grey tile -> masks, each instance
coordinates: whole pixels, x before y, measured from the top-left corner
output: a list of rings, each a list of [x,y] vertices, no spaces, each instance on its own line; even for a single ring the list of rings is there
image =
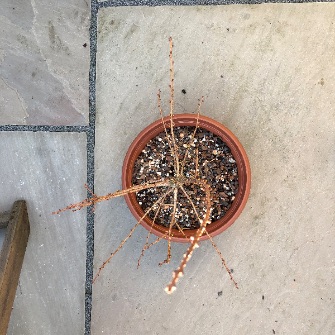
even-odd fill
[[[86,134],[65,133],[0,132],[0,154],[2,158],[0,176],[0,212],[10,211],[14,200],[23,199],[27,201],[30,224],[30,235],[22,269],[8,331],[8,335],[25,334],[83,334],[84,318],[86,239],[86,219],[84,211],[76,213],[69,212],[62,215],[51,215],[52,212],[70,203],[78,201],[86,196],[86,191],[83,186],[86,181]]]
[[[0,16],[0,28],[2,32],[0,42],[0,124],[24,124],[79,125],[88,123],[88,80],[89,58],[89,3],[85,0],[51,2],[46,0],[26,2],[16,0],[4,3]]]
[[[335,4],[274,4],[246,6],[242,5],[203,7],[170,7],[150,8],[144,7],[108,8],[99,10],[97,70],[96,187],[96,193],[103,194],[120,188],[122,160],[130,143],[143,128],[159,117],[156,105],[156,91],[161,87],[164,109],[168,110],[169,84],[168,36],[173,36],[176,73],[176,113],[195,111],[198,97],[206,96],[201,113],[223,123],[237,135],[248,152],[252,170],[252,191],[244,212],[230,229],[215,239],[231,268],[240,287],[237,291],[220,265],[219,259],[209,243],[202,243],[190,262],[176,292],[171,296],[166,296],[163,290],[185,249],[184,245],[173,245],[173,260],[171,265],[161,268],[156,265],[166,257],[166,247],[162,244],[148,251],[140,269],[136,270],[137,260],[146,236],[144,229],[140,228],[106,268],[93,287],[92,333],[139,334],[155,333],[160,334],[265,334],[273,332],[287,334],[331,334],[334,324],[333,318],[335,286],[332,279],[334,275],[334,187],[335,160],[333,150],[335,142],[334,90]],[[122,198],[97,206],[95,230],[95,272],[135,223]]]

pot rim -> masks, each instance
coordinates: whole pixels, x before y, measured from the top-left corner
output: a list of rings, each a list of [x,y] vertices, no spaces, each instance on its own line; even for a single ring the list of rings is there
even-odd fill
[[[251,182],[251,173],[249,161],[246,153],[242,145],[234,134],[226,127],[220,123],[206,116],[199,115],[199,127],[209,131],[222,139],[230,149],[233,155],[237,165],[239,181],[238,191],[230,208],[222,218],[207,225],[207,231],[211,237],[218,235],[232,225],[245,207],[250,192]],[[125,157],[122,170],[122,184],[123,190],[132,186],[132,178],[134,165],[137,158],[149,140],[156,136],[164,130],[162,120],[158,119],[142,130],[132,143],[129,148]],[[138,221],[145,214],[143,210],[137,202],[135,193],[130,193],[125,195],[125,199],[130,210]],[[196,126],[197,114],[178,114],[173,116],[174,126]],[[162,237],[166,232],[168,228],[152,223],[151,219],[145,217],[140,224],[157,236]],[[196,229],[188,230],[184,230],[186,237],[176,229],[172,229],[171,241],[178,242],[185,242],[189,243],[189,238],[196,233]],[[170,116],[167,116],[162,119],[168,129],[170,125]],[[209,239],[208,235],[203,235],[199,240],[205,240]],[[170,239],[166,235],[164,239]]]

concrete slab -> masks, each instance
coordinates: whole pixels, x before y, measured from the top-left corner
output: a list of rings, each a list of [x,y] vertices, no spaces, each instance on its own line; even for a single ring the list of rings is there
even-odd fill
[[[186,246],[173,245],[173,260],[171,265],[161,268],[156,265],[166,257],[166,245],[161,244],[148,251],[140,269],[136,270],[137,260],[147,234],[141,227],[106,268],[93,287],[92,334],[254,334],[332,334],[335,327],[334,276],[335,267],[334,224],[335,125],[334,106],[335,70],[333,52],[335,45],[335,3],[313,4],[277,4],[194,7],[133,7],[107,8],[99,10],[97,70],[96,187],[96,193],[103,194],[120,188],[121,165],[127,148],[140,130],[158,118],[156,91],[161,87],[166,111],[169,97],[168,88],[169,80],[168,37],[172,36],[175,42],[176,88],[176,108],[178,113],[195,111],[198,97],[204,95],[206,100],[201,113],[223,123],[237,135],[247,150],[252,167],[252,192],[244,212],[230,229],[215,239],[233,272],[241,289],[235,289],[210,244],[204,242],[194,255],[176,292],[168,297],[163,291]],[[95,272],[135,223],[122,198],[97,206],[95,230]]]
[[[69,2],[64,0],[53,3],[47,0],[26,2],[14,0],[4,3],[1,8],[0,21],[1,38],[0,43],[0,124],[19,124],[80,125],[88,123],[88,81],[89,59],[89,2],[85,0],[77,0]]]
[[[86,191],[83,187],[86,180],[86,135],[77,133],[64,133],[0,132],[0,155],[2,159],[0,175],[0,212],[10,211],[14,200],[23,199],[27,201],[30,224],[30,235],[15,300],[8,331],[8,335],[24,334],[82,334],[84,327],[84,320],[86,237],[86,221],[85,212],[73,213],[64,213],[61,217],[50,213],[67,204],[81,199],[86,196]]]

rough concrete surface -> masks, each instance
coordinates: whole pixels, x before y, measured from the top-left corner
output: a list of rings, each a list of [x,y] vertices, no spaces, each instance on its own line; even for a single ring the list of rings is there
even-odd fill
[[[176,73],[176,113],[195,111],[198,97],[206,96],[201,113],[223,123],[237,135],[248,153],[252,171],[252,189],[246,208],[234,225],[215,239],[241,288],[235,289],[210,243],[202,243],[193,256],[175,293],[168,297],[163,290],[185,249],[186,245],[173,245],[173,263],[163,267],[156,265],[166,257],[166,244],[162,243],[148,250],[140,268],[135,269],[146,235],[144,228],[139,228],[106,268],[93,286],[92,334],[260,334],[333,334],[335,327],[335,247],[334,243],[335,135],[334,95],[335,79],[335,4],[276,4],[199,7],[149,7],[105,8],[100,10],[98,17],[96,162],[96,194],[104,194],[120,188],[122,161],[128,146],[142,128],[158,118],[156,95],[158,88],[162,89],[163,107],[167,112],[169,95],[168,37],[173,36]],[[135,223],[122,198],[97,206],[95,229],[95,272]]]
[[[89,2],[85,0],[51,2],[47,0],[37,1],[25,1],[13,0],[2,3],[0,17],[0,29],[1,33],[0,46],[0,124],[29,124],[73,125],[84,124],[88,122],[88,80],[89,58]]]
[[[0,137],[1,176],[0,181],[0,212],[10,211],[15,200],[23,199],[27,201],[30,224],[30,234],[9,326],[8,335],[77,334],[82,334],[84,330],[85,267],[86,227],[85,212],[74,213],[70,212],[59,216],[50,214],[61,207],[79,200],[86,196],[86,192],[83,186],[86,180],[86,134],[79,134],[11,132],[1,132]]]

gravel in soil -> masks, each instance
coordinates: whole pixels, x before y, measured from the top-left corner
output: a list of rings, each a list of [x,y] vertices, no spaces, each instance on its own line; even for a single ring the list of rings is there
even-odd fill
[[[180,164],[183,168],[183,174],[187,179],[197,176],[205,180],[211,187],[211,194],[212,208],[211,221],[213,222],[223,217],[230,207],[238,191],[238,171],[236,162],[229,147],[219,137],[208,131],[201,128],[197,129],[196,133],[193,138],[195,127],[174,127],[174,133]],[[164,131],[149,141],[135,162],[132,183],[136,185],[175,177],[174,158]],[[180,229],[199,229],[199,221],[189,200],[179,188],[177,206],[175,216]],[[163,204],[154,208],[148,215],[156,224],[169,227],[173,210],[173,193],[165,198]],[[145,212],[166,192],[167,187],[145,189],[136,193],[137,201]],[[187,183],[183,187],[192,200],[200,219],[204,216],[206,210],[205,201],[205,193],[197,184]],[[185,165],[183,163],[186,152]],[[173,228],[177,228],[176,224]]]

